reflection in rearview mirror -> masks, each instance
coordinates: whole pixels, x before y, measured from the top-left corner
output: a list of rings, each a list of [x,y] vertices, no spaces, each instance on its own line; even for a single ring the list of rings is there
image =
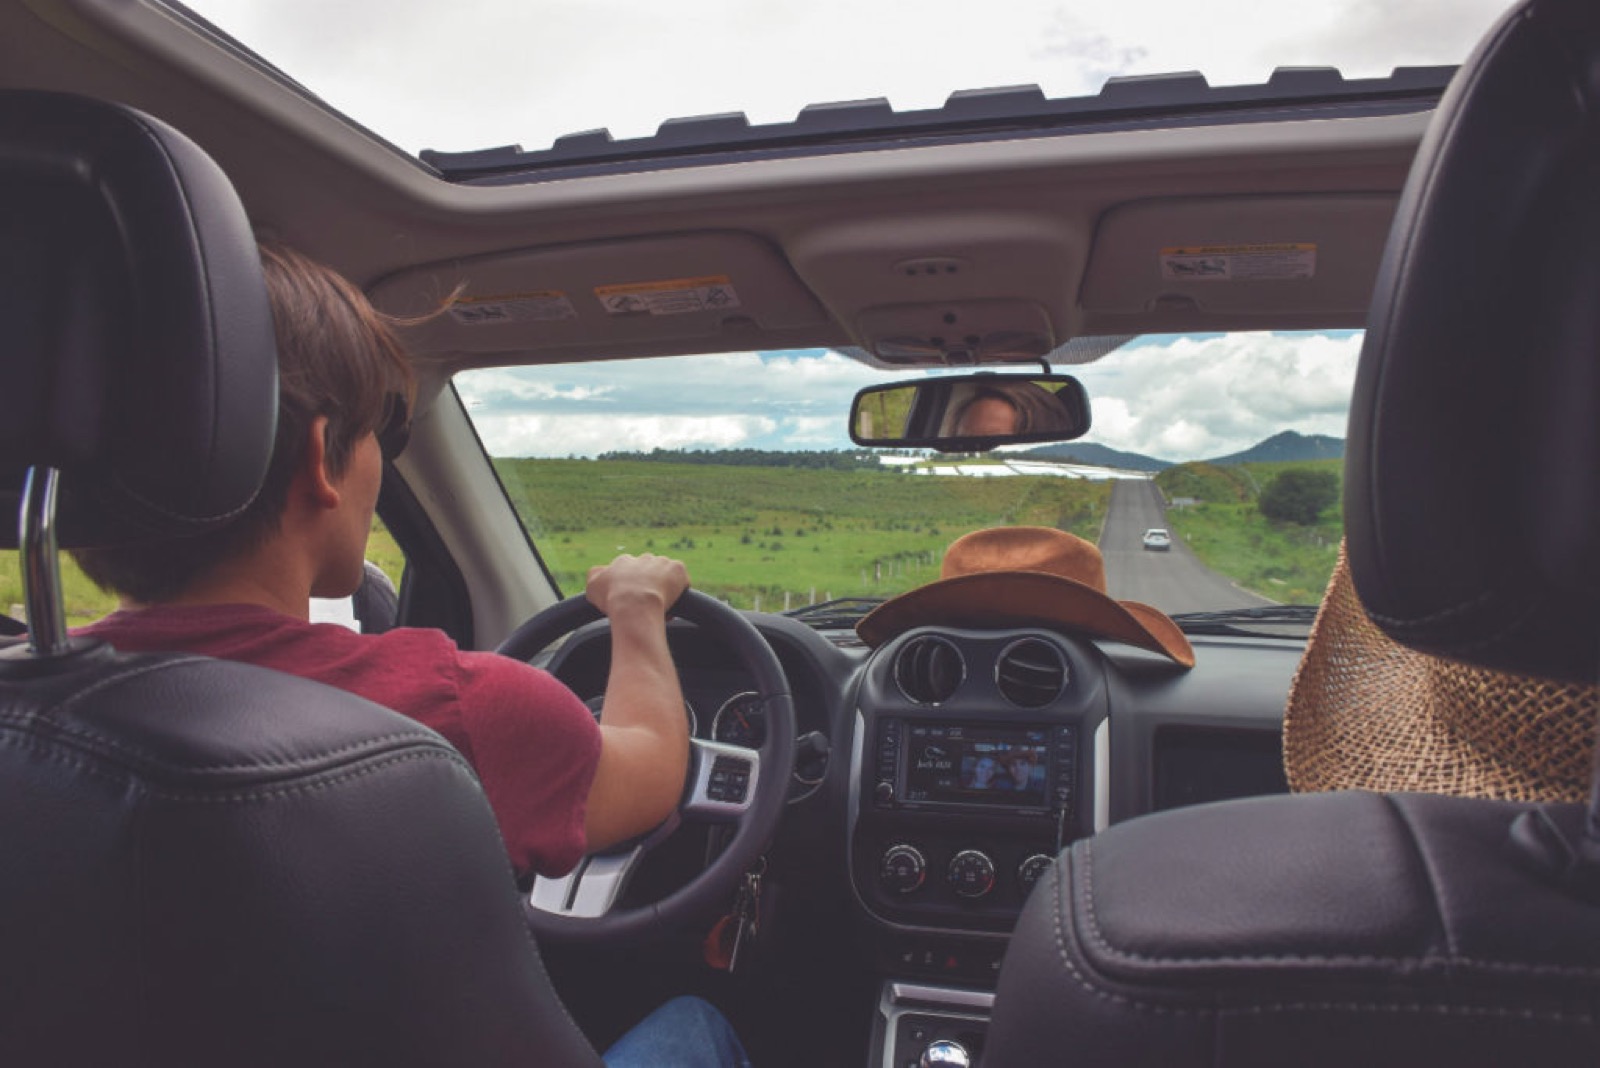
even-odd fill
[[[857,395],[850,417],[850,436],[855,443],[866,446],[931,448],[943,451],[983,451],[1001,444],[1074,440],[1090,428],[1089,402],[1080,382],[1068,375],[1023,376],[982,373],[968,376],[935,378],[866,388]]]

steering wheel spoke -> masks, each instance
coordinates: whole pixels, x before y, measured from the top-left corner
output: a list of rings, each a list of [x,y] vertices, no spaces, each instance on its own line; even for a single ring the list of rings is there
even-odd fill
[[[691,739],[689,789],[680,810],[683,819],[701,822],[732,822],[741,819],[749,809],[757,790],[761,772],[761,754],[758,750],[707,740]]]
[[[624,851],[585,856],[571,872],[564,876],[551,878],[540,877],[535,880],[528,901],[530,908],[557,916],[581,919],[595,919],[606,915],[620,898],[645,852],[643,845],[636,845]]]

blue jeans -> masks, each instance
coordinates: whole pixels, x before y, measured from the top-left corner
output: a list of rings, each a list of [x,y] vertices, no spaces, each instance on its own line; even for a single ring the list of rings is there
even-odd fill
[[[608,1068],[750,1068],[748,1057],[728,1021],[715,1007],[700,998],[685,996],[668,1001],[627,1032],[605,1052],[603,1059]]]

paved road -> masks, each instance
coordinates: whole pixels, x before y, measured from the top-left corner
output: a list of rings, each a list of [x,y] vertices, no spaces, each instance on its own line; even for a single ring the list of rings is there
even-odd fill
[[[1237,587],[1229,580],[1205,567],[1175,535],[1170,552],[1145,551],[1142,547],[1142,534],[1151,527],[1167,527],[1163,498],[1153,481],[1130,479],[1115,482],[1108,516],[1099,544],[1105,560],[1110,595],[1116,599],[1142,601],[1170,614],[1266,604],[1273,602]]]

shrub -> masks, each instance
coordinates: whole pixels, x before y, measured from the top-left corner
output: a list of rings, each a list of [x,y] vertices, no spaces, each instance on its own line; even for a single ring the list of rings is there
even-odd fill
[[[1261,513],[1269,518],[1307,526],[1314,524],[1321,513],[1335,503],[1338,497],[1338,479],[1333,471],[1293,468],[1280,473],[1262,492],[1258,502]]]

